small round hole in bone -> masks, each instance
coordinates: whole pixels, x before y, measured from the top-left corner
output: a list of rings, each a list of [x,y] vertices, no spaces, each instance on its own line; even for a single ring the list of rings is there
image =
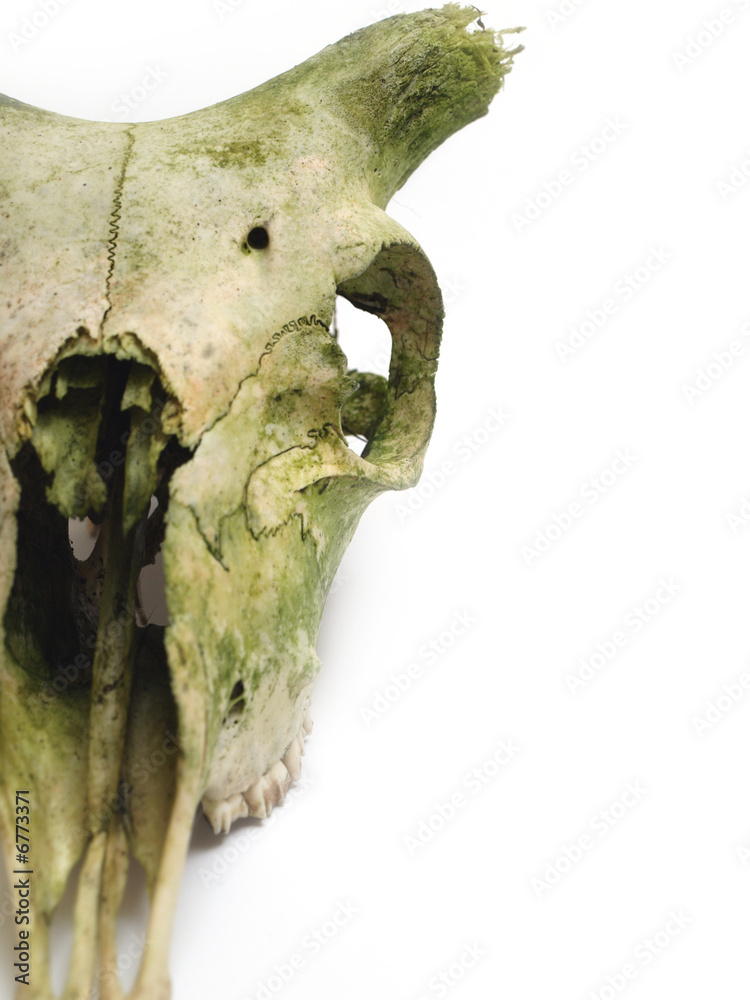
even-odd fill
[[[254,227],[249,233],[247,239],[247,245],[252,249],[259,250],[266,249],[269,244],[269,235],[266,227]]]

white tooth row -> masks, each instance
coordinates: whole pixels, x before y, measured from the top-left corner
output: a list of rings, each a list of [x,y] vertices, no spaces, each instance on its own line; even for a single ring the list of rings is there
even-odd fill
[[[238,793],[223,801],[203,799],[202,804],[204,812],[216,835],[221,832],[228,833],[234,821],[248,816],[265,819],[271,815],[274,807],[282,803],[291,783],[299,779],[301,772],[301,757],[304,753],[304,737],[312,732],[313,725],[309,710],[305,714],[302,726],[283,758],[272,765],[261,778],[242,793]]]

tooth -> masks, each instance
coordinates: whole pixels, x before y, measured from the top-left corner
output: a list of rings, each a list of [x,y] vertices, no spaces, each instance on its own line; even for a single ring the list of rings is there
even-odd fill
[[[292,781],[298,780],[301,774],[301,752],[299,744],[296,737],[292,742],[283,760],[283,762],[288,771]]]
[[[248,805],[241,794],[236,794],[225,800],[215,800],[203,799],[202,804],[204,813],[211,824],[215,835],[221,832],[228,833],[234,820],[248,816]]]
[[[249,815],[256,818],[263,819],[268,817],[264,798],[262,792],[263,791],[262,784],[264,779],[261,779],[244,792],[244,796],[248,809]]]
[[[244,797],[248,807],[249,815],[258,818],[263,819],[267,818],[269,814],[267,810],[264,794],[265,788],[265,776],[256,782],[244,792]]]
[[[264,819],[269,817],[274,807],[282,802],[292,780],[288,770],[281,760],[275,762],[262,778],[244,792],[244,796],[250,815],[255,817]]]
[[[288,770],[282,761],[277,761],[267,773],[266,777],[269,781],[269,786],[272,791],[272,797],[271,809],[282,802],[291,784],[292,779]]]
[[[306,736],[312,733],[313,727],[313,722],[311,716],[310,710],[308,709],[305,714],[302,727]]]

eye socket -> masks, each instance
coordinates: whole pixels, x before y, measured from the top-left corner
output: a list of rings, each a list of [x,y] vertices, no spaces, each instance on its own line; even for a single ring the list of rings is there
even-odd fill
[[[247,244],[251,249],[262,250],[267,248],[270,240],[268,232],[265,227],[254,227],[249,233],[246,240]]]

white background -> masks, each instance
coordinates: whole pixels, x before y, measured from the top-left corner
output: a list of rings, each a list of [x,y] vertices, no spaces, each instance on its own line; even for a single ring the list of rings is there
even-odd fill
[[[748,261],[750,138],[746,109],[750,78],[750,4],[703,0],[510,0],[491,5],[484,23],[496,28],[527,24],[524,50],[488,116],[441,146],[396,196],[388,209],[425,246],[446,292],[447,314],[438,385],[438,419],[421,487],[379,499],[365,515],[330,597],[320,637],[321,671],[301,785],[269,823],[240,822],[228,838],[216,838],[198,821],[174,928],[173,985],[175,998],[360,1000],[593,998],[746,997],[750,872],[750,694],[737,684],[750,667],[747,611],[750,598],[750,391]],[[6,0],[0,13],[0,90],[31,104],[82,118],[123,120],[122,103],[155,68],[164,79],[127,117],[144,121],[188,112],[251,88],[387,12],[376,3],[233,0],[226,10],[208,0],[102,2],[71,0],[20,48],[11,36],[40,5]],[[383,369],[385,339],[377,321],[342,310],[343,343],[355,365]],[[145,909],[136,878],[120,930],[124,967],[137,952]],[[343,902],[358,910],[314,955],[308,936],[325,924]],[[572,694],[569,679],[618,633],[624,643]],[[563,361],[558,348],[610,299],[610,315]],[[603,494],[590,481],[611,468],[618,451],[628,452],[630,468],[601,479]],[[412,663],[422,671],[403,694],[388,685]],[[520,748],[502,769],[489,764],[501,740]],[[304,964],[283,986],[273,976],[297,954]],[[70,930],[56,929],[58,982]],[[10,969],[11,926],[4,921],[0,960]],[[455,818],[441,822],[436,810],[461,793]],[[483,765],[487,783],[476,793],[464,777]],[[563,532],[553,521],[576,503],[580,513]],[[457,639],[446,632],[462,613],[474,620]],[[459,964],[469,945],[483,953],[470,970]],[[0,998],[10,997],[11,975],[1,973]],[[510,416],[499,429],[490,415],[498,409]],[[424,656],[431,640],[441,655]]]

